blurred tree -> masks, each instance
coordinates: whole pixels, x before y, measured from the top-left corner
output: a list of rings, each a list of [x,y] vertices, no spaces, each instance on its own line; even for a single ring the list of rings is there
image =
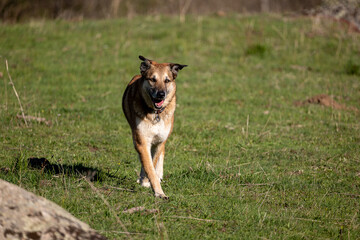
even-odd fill
[[[309,9],[319,5],[323,0],[255,0],[251,1],[243,0],[182,0],[59,0],[55,1],[43,0],[0,0],[0,19],[3,21],[10,21],[15,22],[22,21],[33,18],[49,18],[54,19],[58,18],[71,19],[94,18],[127,17],[131,17],[137,15],[153,14],[180,15],[180,20],[184,20],[185,15],[189,13],[194,15],[201,14],[236,12],[267,12],[271,11],[275,12],[292,11],[300,12],[305,9]]]

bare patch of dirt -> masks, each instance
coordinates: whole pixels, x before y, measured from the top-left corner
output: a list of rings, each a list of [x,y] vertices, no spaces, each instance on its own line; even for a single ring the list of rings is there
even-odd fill
[[[321,105],[326,107],[330,107],[335,109],[344,110],[349,110],[358,111],[358,109],[354,107],[347,107],[346,105],[338,103],[334,99],[329,96],[325,94],[321,94],[309,98],[304,101],[295,101],[294,104],[296,106],[302,106],[310,104],[316,104]]]
[[[95,146],[89,145],[88,147],[90,152],[95,152],[99,151],[99,148]]]

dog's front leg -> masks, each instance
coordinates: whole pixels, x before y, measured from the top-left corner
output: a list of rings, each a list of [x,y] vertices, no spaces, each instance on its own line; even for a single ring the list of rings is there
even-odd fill
[[[165,145],[166,141],[157,146],[154,150],[153,155],[153,164],[155,168],[155,170],[161,182],[161,181],[163,177],[163,167],[165,151]]]
[[[149,180],[156,197],[159,197],[164,199],[168,199],[168,198],[164,193],[161,187],[159,178],[157,174],[152,160],[151,153],[151,149],[150,144],[149,144],[142,138],[138,138],[135,144],[136,149],[139,155],[142,166],[142,168],[144,171]]]

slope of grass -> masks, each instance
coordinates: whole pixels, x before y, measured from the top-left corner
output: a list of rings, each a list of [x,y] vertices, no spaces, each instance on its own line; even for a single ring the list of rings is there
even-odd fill
[[[140,17],[131,19],[74,22],[52,21],[39,21],[16,25],[2,25],[0,29],[0,71],[2,75],[0,89],[0,177],[55,202],[111,239],[127,238],[114,213],[124,224],[134,239],[168,238],[173,239],[224,239],[285,239],[355,239],[360,238],[359,196],[360,190],[360,131],[359,115],[360,89],[359,76],[351,70],[360,63],[360,41],[358,34],[350,33],[336,23],[317,22],[307,18],[285,18],[277,16],[230,16],[221,18],[209,17],[189,17],[183,25],[174,17]],[[135,182],[141,166],[132,145],[130,131],[121,109],[122,94],[131,77],[139,72],[139,54],[151,59],[176,62],[190,65],[180,72],[178,79],[178,102],[174,131],[167,144],[163,188],[170,201],[154,199],[151,190],[142,188]],[[28,128],[16,115],[21,113],[7,76],[4,58],[8,59],[10,72],[20,96],[26,115],[45,118],[51,125],[31,121]],[[327,94],[350,109],[337,110],[317,105],[294,106],[294,101],[303,100],[318,94]],[[46,158],[53,167],[35,168],[27,163],[29,158]],[[93,183],[99,192],[97,194],[79,174],[97,174]],[[148,210],[127,214],[123,210],[141,206]],[[105,204],[99,193],[107,200],[110,205]]]

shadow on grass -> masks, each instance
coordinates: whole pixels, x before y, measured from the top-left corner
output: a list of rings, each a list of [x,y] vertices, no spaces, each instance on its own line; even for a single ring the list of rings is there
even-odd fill
[[[63,174],[70,175],[83,176],[87,178],[88,180],[93,181],[102,181],[104,176],[110,177],[113,178],[117,178],[117,177],[109,173],[105,173],[100,170],[96,168],[88,167],[84,166],[81,164],[70,165],[64,164],[53,164],[49,162],[46,158],[39,158],[36,157],[32,158],[28,158],[27,161],[28,167],[36,169],[40,169],[43,172],[47,172],[53,174]]]

